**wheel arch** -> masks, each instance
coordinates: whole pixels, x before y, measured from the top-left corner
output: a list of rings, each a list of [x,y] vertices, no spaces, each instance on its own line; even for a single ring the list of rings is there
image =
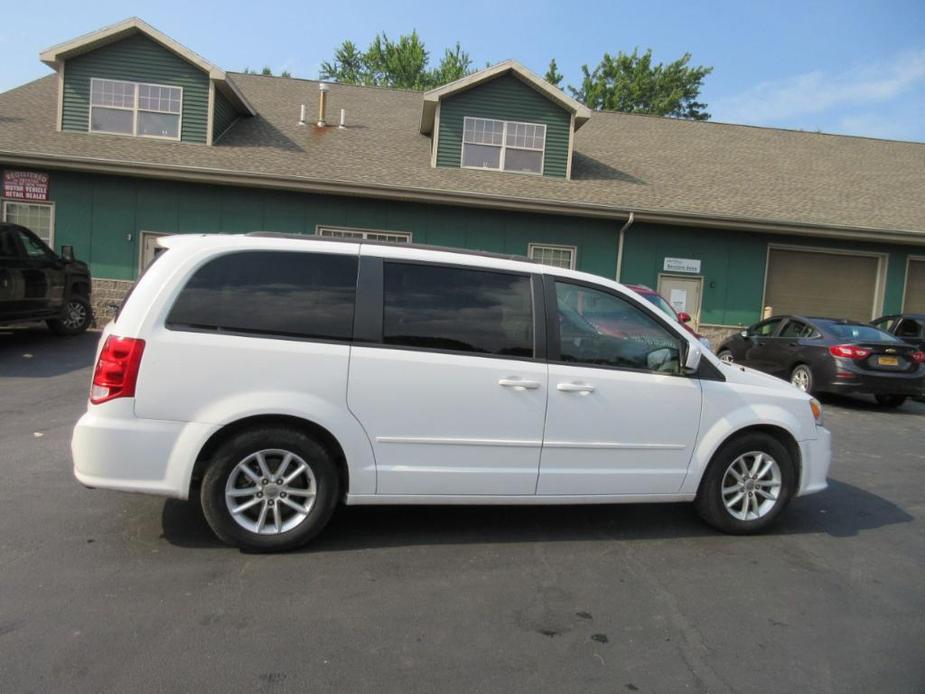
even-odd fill
[[[344,448],[334,435],[326,428],[312,421],[292,415],[274,414],[259,414],[238,419],[224,425],[210,436],[200,449],[195,461],[190,479],[188,490],[190,494],[200,483],[211,462],[215,452],[225,441],[244,430],[260,427],[281,426],[302,432],[314,439],[329,453],[336,464],[340,479],[342,496],[345,497],[349,490],[350,477]]]
[[[773,424],[761,423],[744,426],[730,433],[718,444],[712,452],[707,462],[704,466],[698,481],[697,492],[699,494],[707,469],[726,445],[735,439],[751,433],[763,433],[773,438],[784,446],[793,461],[797,478],[795,486],[797,490],[801,489],[803,470],[802,457],[799,444],[791,432],[784,427]]]

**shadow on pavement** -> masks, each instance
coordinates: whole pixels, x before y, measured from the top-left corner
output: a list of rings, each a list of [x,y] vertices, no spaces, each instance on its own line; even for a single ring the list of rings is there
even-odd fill
[[[340,507],[323,533],[302,551],[323,552],[406,546],[607,540],[641,540],[709,536],[718,534],[699,520],[690,504],[623,504],[600,506],[564,506],[530,507],[476,506]],[[819,494],[795,500],[767,535],[824,534],[837,538],[854,536],[863,531],[912,521],[913,517],[888,500],[859,488],[831,479],[829,489]],[[162,514],[163,537],[174,546],[192,548],[224,548],[210,531],[197,501],[184,502],[170,499],[165,502]]]
[[[72,337],[60,337],[43,327],[29,328],[0,328],[0,377],[39,378],[49,378],[92,366],[96,348],[100,336],[99,332],[91,331]]]

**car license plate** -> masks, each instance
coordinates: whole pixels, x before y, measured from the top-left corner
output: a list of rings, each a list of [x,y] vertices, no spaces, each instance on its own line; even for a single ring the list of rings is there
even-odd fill
[[[898,366],[899,362],[897,357],[893,356],[879,356],[878,359],[878,366]]]

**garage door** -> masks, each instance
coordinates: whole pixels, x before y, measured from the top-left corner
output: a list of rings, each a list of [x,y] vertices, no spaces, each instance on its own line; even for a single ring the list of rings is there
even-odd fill
[[[908,270],[905,293],[904,312],[925,313],[925,260],[909,260]]]
[[[846,318],[869,322],[874,316],[874,306],[877,293],[879,258],[876,257],[770,248],[769,254],[765,298],[765,306],[770,307],[773,314],[797,314]]]

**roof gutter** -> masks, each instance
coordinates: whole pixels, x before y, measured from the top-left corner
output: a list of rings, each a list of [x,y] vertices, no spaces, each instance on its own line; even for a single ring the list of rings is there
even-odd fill
[[[0,162],[17,165],[182,181],[341,195],[357,195],[385,199],[428,202],[486,208],[536,212],[618,220],[625,220],[630,213],[626,208],[603,204],[582,203],[578,204],[552,200],[547,201],[509,196],[490,196],[485,194],[372,184],[359,184],[352,182],[219,169],[110,160],[91,157],[66,157],[36,153],[0,151]],[[634,223],[641,222],[820,237],[925,245],[925,230],[887,229],[868,227],[853,227],[784,221],[779,222],[746,217],[714,216],[703,214],[637,209],[633,213]]]

